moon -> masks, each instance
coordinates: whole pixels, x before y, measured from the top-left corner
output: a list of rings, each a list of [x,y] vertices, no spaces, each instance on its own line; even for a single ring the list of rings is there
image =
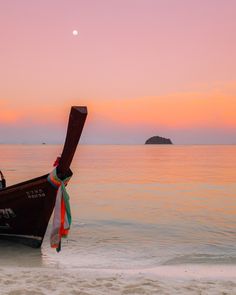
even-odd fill
[[[78,36],[79,33],[78,30],[73,30],[72,32],[73,36]]]

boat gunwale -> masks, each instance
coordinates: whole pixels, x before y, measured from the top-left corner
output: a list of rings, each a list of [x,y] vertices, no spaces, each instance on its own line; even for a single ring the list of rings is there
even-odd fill
[[[19,189],[19,187],[22,187],[22,189],[27,188],[28,184],[32,184],[34,182],[35,184],[39,184],[39,185],[45,182],[45,178],[46,180],[49,174],[45,174],[45,175],[40,176],[32,179],[15,184],[6,187],[0,190],[0,197],[5,193],[9,193],[11,192]]]

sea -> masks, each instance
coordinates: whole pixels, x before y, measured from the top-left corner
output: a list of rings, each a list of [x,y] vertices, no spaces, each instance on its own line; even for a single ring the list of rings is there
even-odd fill
[[[72,226],[68,239],[63,239],[61,252],[57,253],[49,244],[51,220],[41,249],[33,249],[25,246],[0,240],[0,294],[18,295],[33,294],[76,294],[80,295],[157,294],[236,294],[236,145],[79,145],[72,164],[73,176],[67,187],[72,211]],[[54,161],[61,153],[62,145],[1,145],[0,147],[0,167],[10,185],[51,172]]]

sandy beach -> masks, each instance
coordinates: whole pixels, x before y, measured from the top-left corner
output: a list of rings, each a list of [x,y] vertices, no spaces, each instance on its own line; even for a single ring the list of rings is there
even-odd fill
[[[153,269],[141,270],[86,270],[70,269],[18,268],[1,268],[0,280],[1,286],[1,294],[16,295],[34,294],[37,295],[47,295],[51,294],[56,295],[63,294],[86,295],[98,295],[109,294],[113,295],[128,294],[202,294],[236,294],[236,267],[223,266],[219,267],[180,266],[176,267],[165,266]]]

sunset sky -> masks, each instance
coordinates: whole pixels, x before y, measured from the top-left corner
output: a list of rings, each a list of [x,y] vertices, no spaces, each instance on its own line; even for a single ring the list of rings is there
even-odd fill
[[[82,142],[90,144],[142,144],[149,136],[158,135],[170,138],[177,144],[236,144],[236,0],[230,0],[36,0],[0,0],[0,143],[61,143],[64,138],[70,105],[87,105],[89,109],[89,116],[84,130]],[[73,30],[78,30],[78,37],[72,34]]]

